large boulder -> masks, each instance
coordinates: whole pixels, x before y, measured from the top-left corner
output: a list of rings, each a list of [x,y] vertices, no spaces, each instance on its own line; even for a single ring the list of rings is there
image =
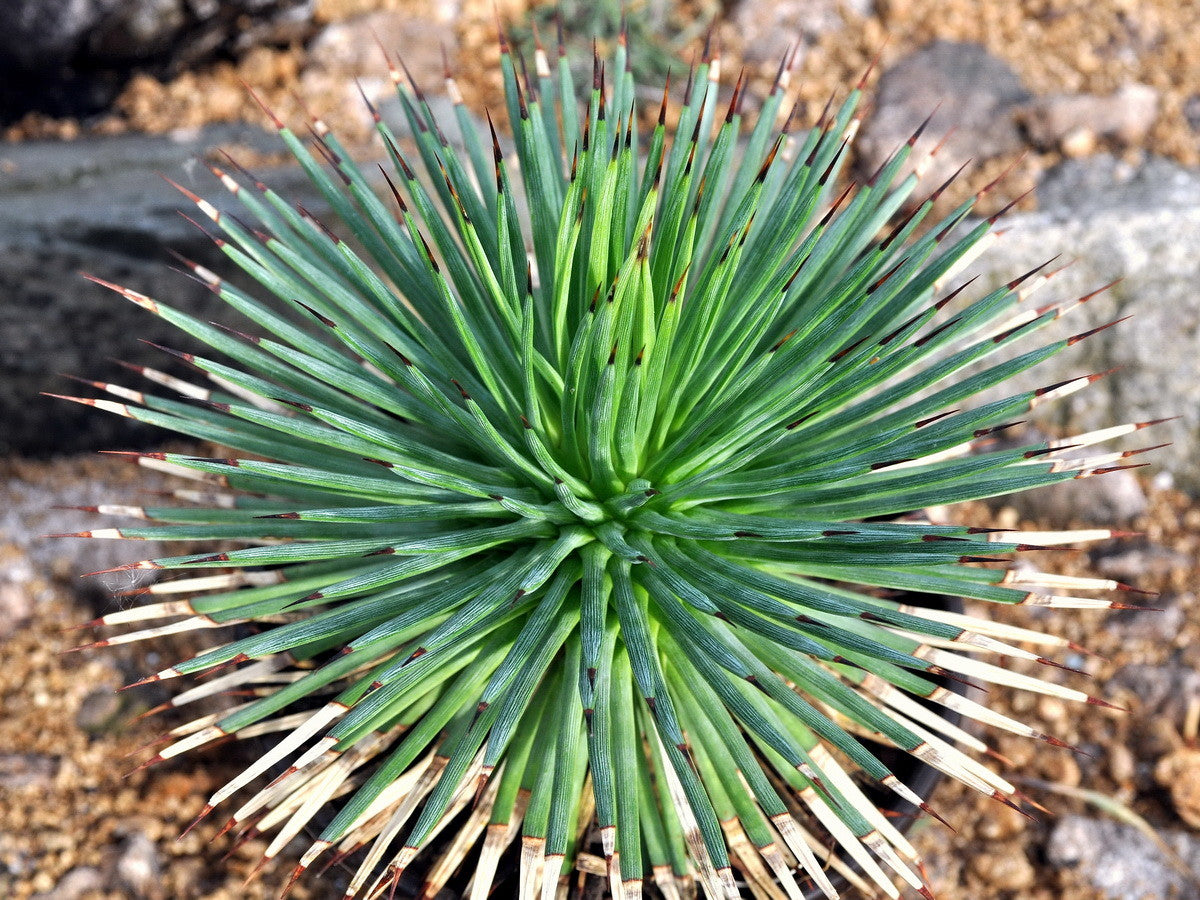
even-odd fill
[[[314,0],[3,0],[3,26],[0,30],[0,122],[11,121],[34,109],[53,115],[88,115],[106,108],[135,67],[168,74],[215,56],[235,56],[259,44],[287,44],[307,38],[313,31]]]
[[[1069,433],[1133,421],[1178,417],[1126,442],[1129,447],[1173,441],[1150,458],[1156,470],[1169,472],[1179,486],[1193,493],[1200,491],[1200,299],[1195,286],[1200,280],[1200,173],[1156,157],[1135,168],[1104,155],[1065,163],[1048,173],[1038,192],[1040,211],[1013,215],[1000,222],[1004,232],[995,246],[974,266],[986,288],[994,287],[1061,253],[1058,263],[1074,261],[1029,301],[1033,306],[1083,295],[1117,278],[1115,286],[1044,329],[1038,336],[1046,341],[1079,333],[1127,315],[1132,319],[1083,341],[1014,380],[1012,387],[1027,390],[1081,374],[1118,370],[1087,388],[1038,412],[1041,424]]]
[[[204,287],[172,270],[168,247],[228,274],[234,268],[210,239],[176,212],[189,202],[157,175],[163,174],[229,208],[237,207],[198,159],[214,146],[227,145],[267,152],[279,149],[275,136],[255,127],[220,126],[182,137],[119,136],[80,143],[33,142],[6,146],[0,154],[0,422],[0,451],[41,455],[97,448],[142,446],[162,434],[73,404],[38,396],[40,392],[95,394],[60,377],[59,373],[127,383],[138,378],[113,362],[113,358],[188,373],[174,367],[170,358],[142,343],[146,339],[174,347],[187,346],[187,337],[157,318],[80,276],[82,270],[161,299],[203,319],[233,320],[227,308]],[[266,182],[318,213],[324,208],[297,166],[256,170]]]

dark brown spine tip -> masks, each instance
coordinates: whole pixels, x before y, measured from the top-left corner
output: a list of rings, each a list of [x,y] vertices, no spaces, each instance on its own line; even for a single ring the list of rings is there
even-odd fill
[[[599,84],[597,88],[599,95],[599,101],[597,115],[598,121],[604,121],[606,118],[606,109],[607,105],[605,96],[606,90],[606,64],[602,60],[599,70]]]
[[[1036,662],[1042,665],[1060,669],[1091,678],[1091,674],[1081,669],[1060,663],[1045,657],[1037,657]]]
[[[1013,279],[1006,284],[1006,288],[1011,291],[1019,285],[1044,269],[1051,264],[1062,255],[1057,253],[1055,256],[1036,266],[1019,276]]]
[[[381,121],[381,117],[376,108],[367,95],[359,80],[356,77],[355,82],[356,87],[374,122],[378,125]]]
[[[790,70],[791,62],[796,44],[790,41],[780,59],[777,69],[776,75],[773,81],[771,90],[773,94],[781,89],[783,80],[785,73]]]
[[[1034,188],[1030,188],[1023,192],[1007,204],[1000,210],[991,216],[987,220],[990,225],[995,225],[997,221],[1014,208],[1033,192]]]
[[[1016,427],[1023,424],[1025,420],[1018,420],[1013,422],[1007,423],[1001,425],[978,429],[973,432],[973,438],[980,438],[988,436],[998,432]]]
[[[139,341],[158,350],[190,363],[194,363],[195,358],[193,354],[173,349],[146,339],[139,339]]]
[[[1022,331],[1034,325],[1037,321],[1036,319],[1030,321],[1006,330],[992,337],[993,344],[1000,344],[1018,334]]]
[[[377,165],[386,182],[402,216],[407,212],[407,205],[403,199],[397,187],[391,178],[388,172],[384,169],[382,165]]]
[[[290,400],[283,398],[275,397],[277,398],[271,398],[278,402],[306,412],[313,412],[314,408],[312,405],[297,401]]]
[[[419,647],[408,656],[402,664],[402,666],[406,665],[426,654],[429,651],[424,647]]]
[[[1116,705],[1097,697],[1092,696],[1088,696],[1086,702],[1091,705],[1094,705],[1113,710],[1125,713],[1129,713],[1129,709]]]
[[[363,457],[364,461],[382,466],[389,469],[394,468],[394,464],[385,460],[377,458]]]
[[[455,379],[450,379],[451,383],[457,388],[461,395],[464,400],[471,400],[470,396],[463,386]]]
[[[228,326],[215,321],[210,321],[209,324],[219,328],[247,342],[260,345],[263,339],[259,336],[253,335],[239,331]]]
[[[880,65],[883,53],[887,45],[887,40],[885,39],[878,49],[860,78],[855,87],[855,91],[862,91],[874,70]]]
[[[1067,338],[1067,346],[1072,346],[1096,334],[1106,330],[1133,317],[1131,316],[1125,316],[1092,329],[1079,333]]]
[[[868,287],[866,293],[869,295],[874,293],[898,272],[901,267],[909,261],[909,257],[905,256],[900,260],[887,272]]]
[[[818,184],[822,186],[826,185],[834,170],[843,157],[849,142],[848,139],[844,139],[841,145],[818,180]]]
[[[495,13],[497,36],[500,53],[507,56],[510,52],[509,43],[505,34],[502,20],[498,8],[495,8]]]
[[[369,557],[387,555],[392,555],[396,553],[395,547],[385,547],[364,554],[364,557]]]
[[[294,301],[319,322],[329,328],[337,328],[336,322],[324,315],[312,307],[298,300]]]
[[[941,105],[940,100],[939,102],[908,139],[907,144],[910,148],[914,146],[937,114]]]
[[[922,802],[919,808],[956,834],[957,830],[953,828],[948,821],[933,809],[928,803]]]
[[[934,309],[939,310],[943,308],[959,295],[963,291],[980,277],[978,274],[969,279],[933,305]]]
[[[786,343],[791,340],[792,335],[796,334],[797,329],[793,329],[773,343],[767,353],[775,353]]]
[[[732,96],[724,120],[726,124],[731,124],[735,116],[739,115],[740,111],[741,99],[744,90],[745,70],[743,66],[734,87]]]
[[[914,428],[918,429],[922,428],[939,420],[955,414],[960,410],[957,409],[950,409],[918,421],[914,424]]]
[[[764,182],[779,151],[783,144],[784,138],[781,134],[773,144],[770,150],[766,156],[756,175],[756,183],[760,184]]]

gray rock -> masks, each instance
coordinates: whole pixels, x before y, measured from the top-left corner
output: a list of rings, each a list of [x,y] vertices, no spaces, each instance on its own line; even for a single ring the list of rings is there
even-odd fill
[[[158,851],[153,841],[141,832],[133,832],[127,839],[116,864],[116,876],[119,883],[130,891],[131,896],[137,898],[160,898],[164,896],[160,882],[161,864]]]
[[[1165,575],[1174,569],[1189,567],[1192,561],[1183,554],[1160,545],[1154,544],[1127,549],[1118,543],[1114,547],[1118,552],[1102,554],[1096,562],[1096,572],[1108,577],[1133,582],[1149,577]]]
[[[89,43],[93,53],[101,57],[119,59],[136,59],[149,57],[163,52],[168,49],[172,40],[187,25],[188,9],[182,0],[126,0],[114,7],[104,21],[101,29],[90,37]]]
[[[75,718],[75,724],[83,731],[94,734],[101,733],[113,727],[117,722],[117,718],[122,709],[121,696],[109,688],[100,688],[88,694],[81,702]]]
[[[102,594],[140,587],[150,579],[130,571],[113,572],[82,582],[77,580],[80,574],[119,566],[134,560],[166,554],[166,545],[156,541],[132,545],[126,541],[75,538],[45,539],[45,534],[68,533],[99,527],[102,518],[70,507],[88,506],[110,499],[130,499],[128,485],[114,489],[111,484],[119,479],[121,463],[97,477],[78,474],[85,469],[80,460],[68,460],[50,467],[44,478],[35,481],[9,476],[0,481],[0,493],[6,500],[0,507],[0,544],[10,545],[19,552],[0,569],[0,584],[7,583],[36,603],[42,598],[33,593],[36,575],[57,577]],[[135,473],[142,488],[149,491],[168,489],[171,485],[169,477],[142,468]],[[103,524],[127,525],[136,520],[114,519]],[[112,611],[106,606],[101,612]]]
[[[33,787],[44,789],[49,787],[58,769],[58,760],[53,757],[35,754],[3,753],[0,757],[0,787],[7,791]]]
[[[82,897],[104,890],[105,884],[104,876],[100,869],[92,866],[78,866],[66,872],[50,892],[34,895],[34,900],[78,900]]]
[[[1083,374],[1116,371],[1085,389],[1039,410],[1038,422],[1066,435],[1127,422],[1180,417],[1123,440],[1124,449],[1175,442],[1147,457],[1127,460],[1170,472],[1181,490],[1200,490],[1200,353],[1200,303],[1193,287],[1200,279],[1200,173],[1154,158],[1139,168],[1126,167],[1107,156],[1068,162],[1049,173],[1039,191],[1040,211],[1007,216],[1000,241],[970,270],[981,275],[980,290],[993,288],[1057,255],[1074,263],[1054,276],[1029,304],[1041,305],[1082,296],[1115,279],[1121,279],[1114,287],[1038,332],[1038,343],[1064,338],[1130,315],[1131,320],[1091,337],[1010,381],[1005,394],[1040,387]],[[1021,353],[1034,346],[1029,340],[1019,343]]]
[[[1040,520],[1056,528],[1068,528],[1072,523],[1117,528],[1130,525],[1149,509],[1149,501],[1136,474],[1126,470],[1108,473],[1100,477],[1080,481],[1072,480],[1005,497],[1002,504],[1014,507],[1023,518]]]
[[[443,74],[442,47],[453,58],[457,45],[456,20],[458,3],[448,0],[426,17],[395,11],[382,11],[328,24],[308,46],[307,65],[345,76],[379,76],[386,73],[386,64],[380,45],[394,57],[399,54],[418,85],[427,90],[440,88]]]
[[[56,115],[91,115],[107,107],[135,67],[166,75],[219,54],[235,55],[262,44],[288,44],[306,39],[312,32],[316,0],[4,0],[4,28],[0,30],[0,122],[15,120],[33,109]]]
[[[1108,682],[1109,692],[1128,691],[1136,700],[1134,712],[1142,720],[1154,717],[1181,722],[1190,703],[1200,698],[1200,671],[1175,664],[1164,665],[1132,664],[1119,669]]]
[[[60,64],[73,54],[119,0],[7,0],[5,7],[5,27],[0,30],[0,57],[11,66],[26,68],[35,66]]]
[[[1191,594],[1182,596],[1165,595],[1151,600],[1149,604],[1159,611],[1126,610],[1115,613],[1107,620],[1106,627],[1118,630],[1129,640],[1169,646],[1180,638],[1187,621],[1184,605],[1192,605],[1195,599]]]
[[[1048,849],[1049,862],[1055,867],[1077,869],[1102,896],[1115,900],[1154,900],[1197,896],[1200,885],[1177,869],[1154,842],[1135,828],[1105,819],[1095,819],[1082,816],[1068,816],[1058,822],[1051,833]],[[1200,839],[1181,831],[1160,831],[1160,836],[1193,872],[1200,871]]]
[[[771,66],[778,64],[790,46],[798,44],[799,50],[797,63],[802,62],[804,54],[825,34],[840,31],[846,26],[846,12],[859,18],[871,15],[874,9],[874,0],[777,0],[768,4],[757,0],[741,0],[734,5],[729,19],[741,37],[746,62]]]
[[[1129,145],[1137,144],[1148,132],[1158,113],[1159,93],[1154,87],[1142,84],[1126,84],[1110,97],[1075,94],[1057,94],[1036,98],[1018,115],[1032,141],[1040,147],[1048,149],[1079,147],[1093,145],[1098,138],[1112,138]]]
[[[197,43],[209,50],[224,41],[240,49],[255,43],[290,40],[297,25],[311,22],[316,0],[93,0],[5,0],[6,26],[0,33],[0,56],[7,64],[26,70],[38,70],[69,62],[82,67],[100,62],[141,60],[168,51],[188,60],[194,59]],[[215,33],[220,37],[215,44],[209,35]]]
[[[927,47],[901,59],[882,74],[874,112],[865,123],[857,145],[860,167],[864,175],[871,175],[933,113],[929,127],[915,147],[911,162],[927,159],[930,152],[953,126],[954,130],[928,168],[928,184],[939,184],[969,159],[982,160],[1021,148],[1022,141],[1015,115],[1019,107],[1031,98],[1016,72],[1005,62],[989,54],[981,45],[938,40]]]
[[[1200,131],[1200,94],[1193,94],[1187,98],[1184,104],[1183,111],[1184,116],[1187,122],[1193,131]]]
[[[207,237],[176,213],[190,204],[156,175],[164,174],[231,210],[238,206],[196,158],[214,146],[232,144],[273,151],[279,146],[275,137],[257,128],[221,126],[190,134],[163,137],[127,136],[72,143],[33,142],[0,149],[0,420],[4,421],[0,452],[47,454],[83,449],[144,446],[151,432],[114,416],[98,416],[83,407],[38,396],[41,390],[76,395],[80,390],[54,374],[67,373],[99,380],[128,381],[133,376],[109,360],[113,358],[175,370],[168,357],[139,342],[142,338],[178,348],[185,338],[175,329],[123,299],[79,277],[82,270],[158,298],[205,320],[216,318],[234,324],[230,312],[202,286],[170,270],[167,246],[227,274],[233,268]],[[324,208],[297,167],[259,172],[265,181],[320,214]]]
[[[22,585],[12,582],[4,577],[6,573],[0,570],[0,641],[13,634],[31,618],[34,610],[33,599],[28,589]]]

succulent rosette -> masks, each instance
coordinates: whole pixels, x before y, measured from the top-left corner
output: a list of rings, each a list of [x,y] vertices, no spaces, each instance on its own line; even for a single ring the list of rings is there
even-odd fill
[[[719,60],[707,51],[689,74],[668,131],[669,86],[645,117],[622,41],[579,102],[568,62],[537,49],[530,70],[501,42],[511,141],[476,125],[447,73],[456,121],[440,121],[415,84],[392,71],[413,140],[405,145],[376,114],[377,132],[391,165],[365,173],[320,120],[305,140],[276,119],[279,134],[339,221],[335,232],[239,168],[213,171],[243,209],[233,216],[187,191],[249,290],[193,262],[188,271],[254,325],[244,333],[207,323],[160,300],[108,285],[190,336],[192,381],[140,366],[144,389],[94,383],[114,398],[81,401],[230,451],[228,457],[134,453],[139,464],[187,479],[165,505],[97,507],[145,523],[87,532],[88,537],[215,542],[212,551],[130,563],[162,574],[138,604],[97,622],[128,627],[100,645],[240,624],[244,634],[145,679],[205,677],[170,700],[169,708],[230,692],[237,705],[174,727],[153,762],[231,738],[261,737],[265,752],[210,798],[205,813],[227,804],[230,827],[268,838],[268,860],[308,827],[321,829],[292,876],[320,861],[358,855],[348,896],[384,897],[408,867],[419,866],[430,898],[459,870],[471,873],[465,897],[487,897],[504,851],[518,842],[520,897],[563,897],[578,868],[608,879],[613,897],[638,897],[647,879],[666,897],[801,896],[804,885],[836,897],[834,876],[884,895],[928,891],[912,845],[864,792],[866,782],[926,810],[929,806],[875,752],[886,744],[1009,805],[1020,800],[1011,782],[978,760],[987,744],[951,718],[1062,744],[945,687],[947,677],[1102,704],[1085,692],[1009,670],[1005,660],[1049,661],[1066,639],[943,608],[942,596],[1003,605],[1104,609],[1127,584],[1012,567],[1021,549],[1112,537],[1111,530],[1033,534],[929,522],[921,510],[1105,473],[1130,451],[1079,450],[1132,433],[1147,422],[1031,445],[999,442],[996,435],[1037,407],[1088,386],[1095,374],[1032,391],[1000,391],[1006,381],[1087,336],[1039,342],[1040,330],[1088,298],[1036,307],[1027,299],[1054,274],[1044,267],[989,291],[969,289],[955,278],[995,238],[992,219],[970,218],[974,197],[930,223],[946,184],[920,194],[910,140],[864,181],[844,176],[862,86],[806,128],[785,113],[789,60],[750,124],[742,82],[719,104]]]

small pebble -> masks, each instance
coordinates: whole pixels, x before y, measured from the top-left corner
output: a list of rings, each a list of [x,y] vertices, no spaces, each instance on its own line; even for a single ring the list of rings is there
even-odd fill
[[[1018,811],[1006,806],[998,806],[989,811],[989,815],[979,820],[976,829],[978,836],[988,841],[1002,841],[1013,837],[1024,832],[1028,825],[1028,819]]]
[[[1052,697],[1042,697],[1038,702],[1038,714],[1050,725],[1057,727],[1067,719],[1068,713],[1067,706],[1062,700]]]
[[[161,868],[158,851],[153,842],[143,833],[135,832],[128,839],[116,866],[117,878],[138,898],[158,898],[162,896],[160,884]]]
[[[104,886],[103,875],[99,869],[89,866],[81,866],[69,870],[59,881],[51,893],[42,896],[39,900],[76,900],[88,894],[102,890]]]
[[[973,857],[970,864],[972,872],[990,886],[1000,890],[1013,891],[1023,891],[1033,886],[1036,879],[1036,873],[1024,854],[1018,851],[1006,852],[984,853]]]
[[[79,728],[90,733],[98,733],[107,730],[114,722],[121,708],[121,697],[110,688],[104,687],[91,692],[82,701],[76,715],[76,723]]]
[[[1113,744],[1109,751],[1108,765],[1110,777],[1118,784],[1122,786],[1131,784],[1136,776],[1136,763],[1133,755],[1129,748],[1123,744]]]
[[[1070,787],[1078,787],[1081,781],[1081,770],[1073,755],[1066,750],[1056,753],[1048,753],[1041,757],[1039,767],[1044,779],[1059,785]]]
[[[1160,759],[1155,769],[1155,778],[1158,783],[1168,788],[1174,808],[1184,822],[1194,828],[1200,828],[1200,748],[1182,747]]]

